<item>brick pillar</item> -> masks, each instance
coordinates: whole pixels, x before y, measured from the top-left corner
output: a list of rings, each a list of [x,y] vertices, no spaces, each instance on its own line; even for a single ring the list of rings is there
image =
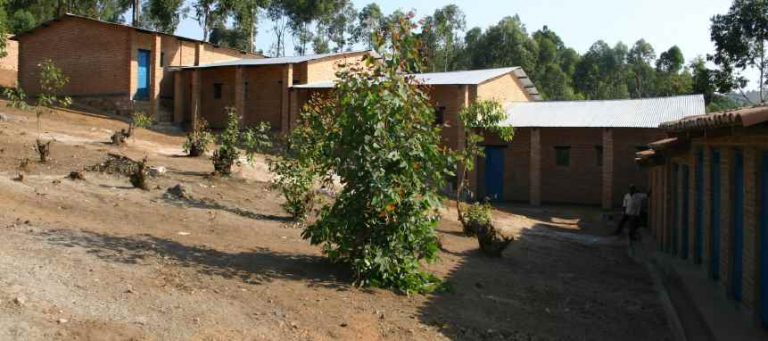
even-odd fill
[[[289,131],[294,129],[296,125],[298,120],[299,110],[298,94],[299,90],[297,89],[292,89],[290,92],[290,97],[289,120]]]
[[[664,193],[663,203],[664,207],[664,227],[663,248],[665,252],[671,252],[672,248],[672,234],[675,223],[674,216],[674,207],[673,203],[674,197],[674,177],[673,166],[668,163],[664,167],[664,186],[667,190]]]
[[[541,133],[540,128],[531,128],[530,155],[530,194],[529,196],[530,204],[534,206],[540,206],[542,201],[541,194],[541,174],[542,170],[541,161]]]
[[[281,112],[281,125],[280,129],[283,134],[288,134],[290,127],[290,88],[293,83],[293,64],[288,64],[283,70],[282,81]]]
[[[175,124],[179,124],[183,122],[185,113],[184,106],[186,99],[184,91],[183,82],[183,71],[173,71],[174,79],[174,108],[173,121]]]
[[[235,82],[234,86],[235,98],[235,108],[240,118],[240,123],[242,124],[246,122],[250,122],[246,119],[245,103],[244,74],[244,68],[240,67],[235,67]]]
[[[201,43],[196,43],[195,46],[195,60],[194,65],[197,66],[201,65],[202,63],[202,58],[203,50],[202,52],[203,44]]]
[[[731,224],[731,212],[732,190],[731,186],[732,166],[732,151],[727,148],[720,148],[721,162],[720,169],[721,175],[721,191],[720,210],[721,214],[720,225],[720,233],[721,237],[720,250],[720,279],[729,286],[731,270],[730,265],[730,244]]]
[[[157,120],[160,119],[160,93],[161,83],[163,76],[163,69],[160,63],[162,47],[161,44],[161,35],[155,35],[153,45],[150,72],[151,73],[150,78],[151,79],[150,86],[150,115]]]
[[[603,147],[602,164],[602,208],[607,210],[613,208],[613,183],[614,163],[613,165],[614,155],[613,130],[608,128],[603,129],[602,140]]]
[[[130,62],[129,78],[130,88],[128,96],[129,96],[129,100],[133,100],[138,87],[138,81],[137,77],[138,69],[138,53],[137,34],[132,30],[126,30],[128,37],[129,58]]]
[[[759,164],[758,158],[759,152],[753,148],[745,148],[744,153],[744,180],[745,188],[744,205],[743,266],[742,297],[742,301],[744,305],[751,309],[755,308],[758,295],[757,291],[759,280],[759,249],[758,245],[759,241],[758,236],[759,222],[758,218],[759,198],[758,176]]]
[[[191,123],[193,128],[197,121],[200,116],[201,104],[201,81],[200,70],[195,69],[192,72],[190,83],[191,81],[191,111]]]
[[[702,232],[703,236],[702,245],[702,263],[705,267],[709,278],[712,277],[710,264],[712,259],[711,250],[711,244],[712,240],[711,231],[711,212],[712,208],[711,201],[712,194],[711,179],[711,149],[706,147],[702,148],[703,154],[703,213]]]
[[[696,153],[696,149],[693,149],[689,156],[688,179],[688,212],[685,213],[688,215],[688,240],[685,241],[688,243],[688,259],[694,264],[696,260],[695,253],[695,241],[697,221],[696,210],[696,172],[697,168]]]

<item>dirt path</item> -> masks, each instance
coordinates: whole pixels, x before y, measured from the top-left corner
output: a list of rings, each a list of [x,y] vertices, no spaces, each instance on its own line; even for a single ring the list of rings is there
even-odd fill
[[[559,209],[554,211],[503,206],[496,213],[499,222],[520,236],[501,259],[488,259],[477,253],[476,241],[461,236],[459,226],[450,211],[439,228],[445,249],[439,262],[427,267],[450,283],[453,290],[445,294],[407,297],[383,290],[351,288],[344,270],[326,262],[319,250],[305,242],[280,208],[280,197],[270,190],[264,162],[245,168],[230,180],[210,177],[210,161],[180,157],[182,138],[139,129],[137,138],[121,149],[105,144],[112,132],[126,126],[115,120],[64,112],[43,118],[47,136],[55,137],[51,163],[39,164],[31,147],[37,135],[34,114],[2,109],[12,118],[0,126],[0,339],[173,340],[290,339],[506,339],[537,340],[584,339],[663,340],[671,337],[651,282],[642,267],[631,262],[619,240],[598,236],[604,233],[593,211]],[[85,171],[86,181],[64,179],[69,172],[102,162],[109,151],[137,158],[146,156],[150,164],[168,167],[167,176],[151,179],[151,191],[133,190],[125,177]],[[164,196],[166,188],[183,183],[193,199],[179,200]],[[24,157],[30,159],[23,182],[13,180]]]

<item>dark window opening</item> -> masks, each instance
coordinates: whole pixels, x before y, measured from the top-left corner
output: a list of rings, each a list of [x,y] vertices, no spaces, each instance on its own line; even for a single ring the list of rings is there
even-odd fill
[[[223,84],[221,83],[217,83],[213,84],[214,88],[214,98],[217,99],[221,99],[222,97],[222,92]]]
[[[248,92],[249,84],[248,82],[244,82],[244,98],[247,99],[248,99]]]
[[[301,82],[300,79],[293,79],[293,85],[297,85],[302,83]]]
[[[161,52],[160,56],[159,65],[160,67],[164,67],[165,65],[165,53]]]
[[[444,106],[440,106],[442,107],[438,107],[435,111],[435,124],[437,125],[441,125],[445,124],[445,115],[446,107]]]
[[[603,146],[595,146],[596,164],[598,166],[603,166]]]
[[[569,167],[570,163],[570,153],[571,147],[567,146],[559,146],[555,147],[555,161],[557,166]]]

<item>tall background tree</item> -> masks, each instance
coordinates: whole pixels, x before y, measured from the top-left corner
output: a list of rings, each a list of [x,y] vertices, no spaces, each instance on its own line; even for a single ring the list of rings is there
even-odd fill
[[[763,104],[767,101],[764,90],[768,68],[768,61],[766,57],[766,40],[768,40],[768,1],[760,0],[735,0],[726,14],[718,15],[712,17],[711,38],[716,48],[715,53],[708,58],[720,67],[720,74],[717,78],[719,90],[725,92],[735,89],[742,90],[748,83],[742,72],[748,69],[754,69],[759,72],[758,81],[759,103]]]

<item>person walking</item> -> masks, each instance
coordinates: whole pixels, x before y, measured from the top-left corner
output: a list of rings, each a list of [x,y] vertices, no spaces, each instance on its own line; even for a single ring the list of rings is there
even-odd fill
[[[636,232],[639,226],[641,212],[645,199],[645,195],[637,190],[634,185],[630,185],[628,193],[623,197],[623,214],[615,232],[614,235],[620,235],[623,231],[624,225],[629,223],[630,229],[630,238],[633,240],[637,239]]]

